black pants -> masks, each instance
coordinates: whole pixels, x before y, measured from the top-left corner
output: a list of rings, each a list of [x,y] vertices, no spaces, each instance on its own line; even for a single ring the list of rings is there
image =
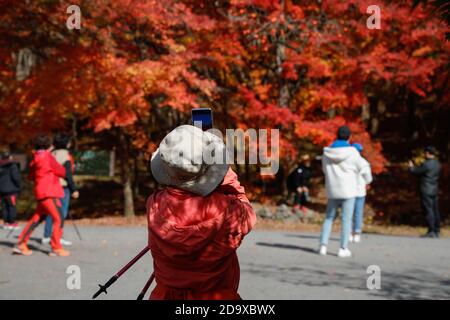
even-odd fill
[[[422,194],[421,197],[422,208],[428,225],[428,231],[433,232],[440,233],[440,215],[438,207],[438,195],[430,195]]]
[[[305,206],[307,205],[309,201],[308,198],[309,198],[307,193],[304,192],[298,193],[296,190],[294,203],[297,205]]]
[[[5,196],[1,196],[2,210],[3,217],[4,223],[9,223],[9,224],[17,222],[16,221],[17,216],[16,201],[16,195],[9,195]]]

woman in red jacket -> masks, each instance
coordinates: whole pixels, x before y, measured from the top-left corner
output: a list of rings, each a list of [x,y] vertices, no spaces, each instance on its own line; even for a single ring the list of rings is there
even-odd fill
[[[22,232],[19,237],[17,246],[13,250],[14,254],[31,255],[32,251],[28,248],[27,243],[33,231],[48,214],[53,218],[53,230],[51,238],[51,244],[52,250],[49,256],[60,256],[65,257],[71,254],[62,248],[61,244],[62,230],[61,206],[60,199],[64,196],[64,192],[59,180],[59,178],[64,178],[66,174],[65,168],[58,163],[51,153],[52,144],[50,138],[46,136],[39,136],[36,140],[34,157],[30,165],[29,179],[34,181],[34,189],[35,197],[38,202],[36,211],[31,218]]]
[[[185,125],[177,128],[166,136],[152,158],[151,167],[153,175],[158,182],[166,186],[163,190],[153,194],[147,202],[149,237],[149,246],[153,256],[155,276],[157,284],[149,299],[235,300],[240,299],[238,292],[240,270],[236,251],[246,234],[248,234],[256,222],[256,216],[235,173],[231,170],[225,160],[225,147],[221,139],[214,135],[192,126]],[[205,160],[205,154],[210,154],[221,162],[208,164]]]

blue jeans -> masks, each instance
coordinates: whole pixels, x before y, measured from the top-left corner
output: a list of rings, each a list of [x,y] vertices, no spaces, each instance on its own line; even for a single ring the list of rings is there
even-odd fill
[[[70,200],[71,194],[69,189],[68,188],[64,188],[64,197],[60,199],[62,207],[61,209],[62,215],[61,219],[62,221],[62,226],[63,224],[65,219],[67,218],[69,210]],[[47,215],[45,222],[44,235],[45,238],[50,238],[52,233],[53,221],[53,220],[50,215]]]
[[[320,244],[327,246],[331,232],[334,219],[336,215],[337,208],[340,207],[342,208],[342,225],[341,232],[340,247],[344,249],[348,247],[348,243],[351,230],[351,219],[353,214],[355,202],[355,197],[350,199],[328,199],[327,207],[326,218],[323,225],[321,234],[320,239]]]
[[[362,233],[362,229],[364,210],[365,200],[365,196],[363,197],[359,197],[355,198],[354,218],[353,232],[356,233],[360,234]]]

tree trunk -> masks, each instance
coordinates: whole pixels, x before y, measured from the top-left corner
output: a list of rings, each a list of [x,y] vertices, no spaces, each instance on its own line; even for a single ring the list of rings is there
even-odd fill
[[[378,132],[380,123],[383,117],[386,110],[386,105],[385,101],[380,99],[377,102],[375,113],[371,115],[371,128],[370,133],[375,136]]]
[[[416,112],[417,108],[416,103],[417,96],[416,98],[413,93],[409,93],[407,99],[407,107],[408,113],[407,120],[408,122],[409,136],[411,147],[412,148],[413,143],[417,141],[419,137],[419,127]]]
[[[361,121],[367,125],[367,124],[371,117],[370,108],[370,104],[365,104],[362,106],[361,117]]]
[[[279,99],[278,103],[280,107],[287,108],[289,105],[290,99],[290,95],[288,83],[286,81],[283,77],[283,64],[286,59],[286,49],[285,44],[286,40],[284,28],[281,28],[277,46],[276,51],[276,55],[277,71],[279,79]],[[285,181],[285,171],[282,163],[278,170],[276,185],[278,185],[280,193],[286,198],[287,191]],[[283,12],[281,15],[283,25],[285,16],[284,12],[286,12],[286,1],[282,0],[280,4],[282,8]]]
[[[276,56],[277,72],[279,79],[279,99],[278,103],[280,107],[287,107],[289,103],[290,97],[289,89],[288,85],[282,75],[283,71],[283,64],[286,58],[285,45],[286,40],[283,28],[281,27],[276,50]],[[284,0],[282,0],[281,5],[283,12],[281,15],[281,18],[284,19],[284,13],[286,9],[286,4]],[[284,20],[282,23],[284,24]]]
[[[129,158],[129,147],[127,138],[121,129],[119,129],[120,140],[120,148],[122,149],[121,156],[121,172],[123,189],[124,201],[124,217],[132,217],[135,215],[134,206],[133,192],[132,185],[132,173],[130,169]]]
[[[77,118],[75,113],[73,114],[72,115],[72,133],[73,149],[76,151],[78,151],[78,139],[77,122]]]
[[[137,197],[139,194],[139,159],[139,155],[136,155],[136,158],[135,156],[133,166],[134,172],[134,183],[133,190],[134,188],[134,193]]]
[[[283,43],[278,43],[277,46],[276,54],[277,72],[279,79],[279,99],[278,103],[280,107],[287,107],[289,103],[290,95],[288,86],[285,80],[282,75],[283,69],[283,64],[285,60],[285,56],[284,35],[280,35],[280,41]]]
[[[131,175],[128,173],[123,183],[124,203],[124,216],[127,217],[132,217],[135,215],[134,208],[133,192],[132,189]]]

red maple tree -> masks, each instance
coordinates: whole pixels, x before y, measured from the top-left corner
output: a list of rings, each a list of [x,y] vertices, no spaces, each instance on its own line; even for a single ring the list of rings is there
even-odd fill
[[[449,108],[448,61],[449,46],[444,37],[449,28],[425,6],[412,7],[412,1],[378,1],[382,14],[382,30],[371,30],[366,27],[368,1],[229,0],[225,1],[176,0],[150,1],[139,0],[47,1],[19,1],[5,0],[0,2],[0,132],[3,144],[24,143],[39,132],[65,129],[74,118],[85,124],[84,130],[93,134],[108,132],[121,152],[124,189],[128,202],[125,207],[131,207],[129,162],[133,152],[145,153],[148,157],[166,131],[186,120],[190,109],[201,106],[214,106],[218,128],[280,128],[282,165],[287,169],[300,153],[329,144],[333,140],[337,126],[348,123],[354,133],[352,141],[362,143],[367,157],[376,173],[382,172],[387,164],[380,143],[372,138],[379,126],[379,109],[402,112],[411,97],[424,100],[431,99],[438,108]],[[79,5],[82,13],[82,29],[68,30],[66,26],[66,8],[73,4]],[[18,79],[19,57],[27,57],[28,65]]]

